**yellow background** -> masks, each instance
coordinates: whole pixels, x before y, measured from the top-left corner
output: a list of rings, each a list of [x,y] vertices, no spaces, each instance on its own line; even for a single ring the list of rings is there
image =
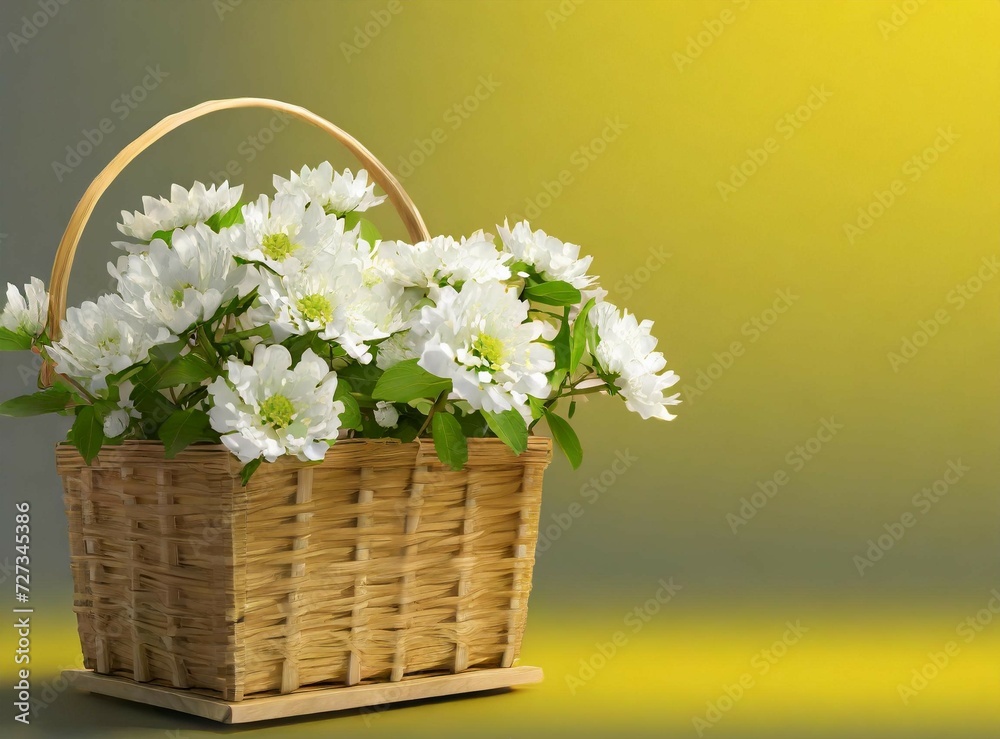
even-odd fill
[[[312,2],[297,0],[131,2],[100,0],[63,6],[23,47],[1,40],[4,181],[0,215],[0,278],[16,282],[47,273],[64,222],[88,182],[119,149],[161,117],[206,99],[252,94],[302,104],[354,133],[403,180],[434,233],[466,234],[517,214],[592,253],[610,298],[651,319],[686,399],[673,423],[642,422],[608,399],[592,400],[577,411],[586,462],[576,473],[558,458],[547,474],[543,537],[522,662],[546,668],[545,684],[505,696],[439,702],[368,716],[352,716],[254,728],[247,735],[494,736],[698,736],[694,721],[748,671],[755,683],[705,736],[995,736],[1000,728],[1000,614],[967,644],[956,629],[987,606],[1000,584],[998,481],[1000,285],[989,260],[1000,255],[1000,4],[991,0],[503,1]],[[117,211],[235,163],[252,194],[268,188],[270,174],[329,158],[340,167],[354,164],[319,132],[291,123],[259,151],[252,144],[273,116],[244,110],[200,121],[160,142],[108,191],[85,238],[70,295],[75,302],[104,291]],[[63,516],[50,448],[64,429],[58,420],[0,421],[7,498],[32,500],[35,516],[36,678],[76,659]],[[68,692],[40,714],[34,730],[102,736],[194,736],[211,729],[206,723]],[[897,689],[953,639],[961,652],[907,705]],[[624,616],[656,595],[659,580],[673,578],[681,591],[635,634]],[[780,637],[790,620],[810,629],[765,676],[753,659]],[[567,682],[622,628],[628,642],[575,693]],[[68,175],[53,168],[105,117],[114,128]],[[907,514],[915,522],[861,575],[856,559]],[[775,475],[785,482],[745,525],[731,526],[746,500]],[[23,392],[23,357],[0,356],[0,387],[5,397]],[[167,74],[122,120],[120,100],[158,66]],[[20,0],[0,10],[4,33],[17,32],[40,5]],[[943,478],[950,462],[969,469],[935,502],[913,497]],[[402,232],[385,207],[376,219],[388,237]],[[872,223],[851,237],[845,224],[859,227],[859,209],[871,211]],[[839,430],[815,441],[824,420]]]

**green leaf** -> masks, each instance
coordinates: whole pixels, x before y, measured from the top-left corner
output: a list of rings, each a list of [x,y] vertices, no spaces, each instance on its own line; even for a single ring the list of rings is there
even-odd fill
[[[580,291],[565,281],[552,281],[534,285],[530,285],[524,289],[523,297],[539,303],[556,306],[563,306],[579,303],[582,298]]]
[[[577,406],[577,400],[572,400],[569,407],[568,414],[568,418],[572,419],[575,413]]]
[[[231,226],[235,224],[243,222],[242,209],[242,204],[238,203],[229,210],[224,212],[220,211],[209,218],[205,223],[217,233],[223,229]]]
[[[570,371],[571,354],[571,340],[569,314],[568,306],[558,332],[553,342],[553,348],[555,356],[555,369],[560,370]]]
[[[176,358],[167,364],[157,378],[154,389],[172,388],[194,383],[200,383],[207,379],[215,377],[217,373],[216,369],[201,357],[195,354],[187,354]]]
[[[181,451],[191,444],[197,441],[209,441],[214,440],[208,414],[203,411],[191,409],[175,411],[162,425],[158,431],[158,436],[164,444],[166,458],[173,458]]]
[[[338,382],[346,380],[356,392],[371,397],[378,381],[382,374],[382,370],[373,362],[366,365],[355,363],[349,364],[337,371]]]
[[[532,396],[528,396],[528,400],[531,411],[532,418],[535,420],[541,418],[545,410],[544,401],[538,398]]]
[[[105,440],[103,429],[103,420],[95,407],[87,405],[79,409],[71,431],[72,442],[88,465],[96,457],[103,445]]]
[[[435,449],[440,460],[454,470],[461,470],[468,460],[468,452],[467,441],[460,424],[454,416],[445,412],[437,412],[432,418],[432,430]]]
[[[436,398],[451,388],[451,380],[436,377],[417,365],[418,359],[411,359],[399,363],[389,368],[378,381],[372,393],[373,399],[400,402],[407,402],[421,398]]]
[[[595,299],[591,298],[584,306],[581,310],[575,321],[573,330],[569,371],[571,375],[576,371],[586,349],[587,338],[588,315],[595,303]]]
[[[582,448],[578,437],[568,421],[546,409],[545,416],[554,439],[567,458],[574,469],[578,468],[582,461]]]
[[[344,404],[344,410],[340,416],[340,424],[342,428],[359,430],[362,429],[362,415],[357,401],[352,394],[350,384],[344,381],[338,381],[337,387],[335,392],[334,399],[340,401]]]
[[[71,394],[63,389],[50,388],[33,394],[16,397],[0,405],[0,415],[15,417],[24,417],[58,412],[64,410],[71,400]]]
[[[31,337],[20,333],[12,331],[4,327],[0,327],[0,351],[13,351],[30,350],[33,342]]]
[[[254,473],[255,473],[262,463],[264,458],[259,458],[252,460],[244,466],[241,471],[241,482],[243,487],[246,487]]]
[[[377,241],[381,240],[381,235],[379,231],[372,222],[363,217],[360,213],[353,211],[343,215],[345,223],[345,230],[350,230],[360,223],[360,237],[370,244],[374,245]]]
[[[528,431],[525,421],[517,410],[512,409],[498,413],[483,411],[488,425],[495,435],[499,438],[518,455],[522,453],[527,449]]]
[[[481,438],[487,435],[489,427],[483,414],[478,411],[460,416],[458,420],[464,434],[468,438]]]
[[[151,235],[150,242],[159,239],[165,242],[168,246],[171,245],[173,230],[158,230]]]

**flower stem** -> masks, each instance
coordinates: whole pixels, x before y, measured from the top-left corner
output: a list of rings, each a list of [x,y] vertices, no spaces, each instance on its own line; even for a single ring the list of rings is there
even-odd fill
[[[443,409],[447,399],[447,391],[443,391],[432,406],[424,422],[417,433],[417,437],[421,437],[429,425],[434,414],[438,411]]]

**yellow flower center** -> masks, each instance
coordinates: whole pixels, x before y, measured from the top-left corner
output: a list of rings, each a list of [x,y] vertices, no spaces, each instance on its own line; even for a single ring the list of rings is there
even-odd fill
[[[264,400],[260,406],[260,414],[261,418],[265,423],[277,428],[283,428],[291,424],[293,416],[295,412],[295,408],[289,399],[282,395],[276,394]]]
[[[333,316],[333,307],[329,299],[320,294],[311,294],[303,297],[297,302],[297,307],[304,318],[308,321],[321,323],[325,325],[331,321]]]
[[[283,233],[278,233],[265,236],[262,243],[262,251],[268,258],[278,262],[283,261],[297,249],[299,245],[293,244],[289,236]]]
[[[500,369],[505,356],[505,348],[501,340],[487,334],[480,334],[474,343],[472,348],[474,353],[479,357],[484,360],[488,368],[495,371]]]

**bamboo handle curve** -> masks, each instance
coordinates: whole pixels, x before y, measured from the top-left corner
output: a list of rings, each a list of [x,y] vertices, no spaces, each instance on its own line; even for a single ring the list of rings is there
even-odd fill
[[[57,251],[49,283],[50,305],[48,320],[48,334],[54,342],[59,336],[59,325],[65,314],[68,282],[76,250],[83,231],[100,197],[129,163],[152,144],[171,131],[186,123],[213,112],[230,109],[258,107],[286,113],[315,126],[331,135],[353,154],[371,174],[373,181],[383,189],[403,221],[411,238],[416,241],[430,240],[429,233],[418,210],[399,182],[379,160],[355,138],[325,119],[302,107],[270,99],[246,97],[208,101],[166,117],[139,136],[114,157],[88,187],[72,214]]]

